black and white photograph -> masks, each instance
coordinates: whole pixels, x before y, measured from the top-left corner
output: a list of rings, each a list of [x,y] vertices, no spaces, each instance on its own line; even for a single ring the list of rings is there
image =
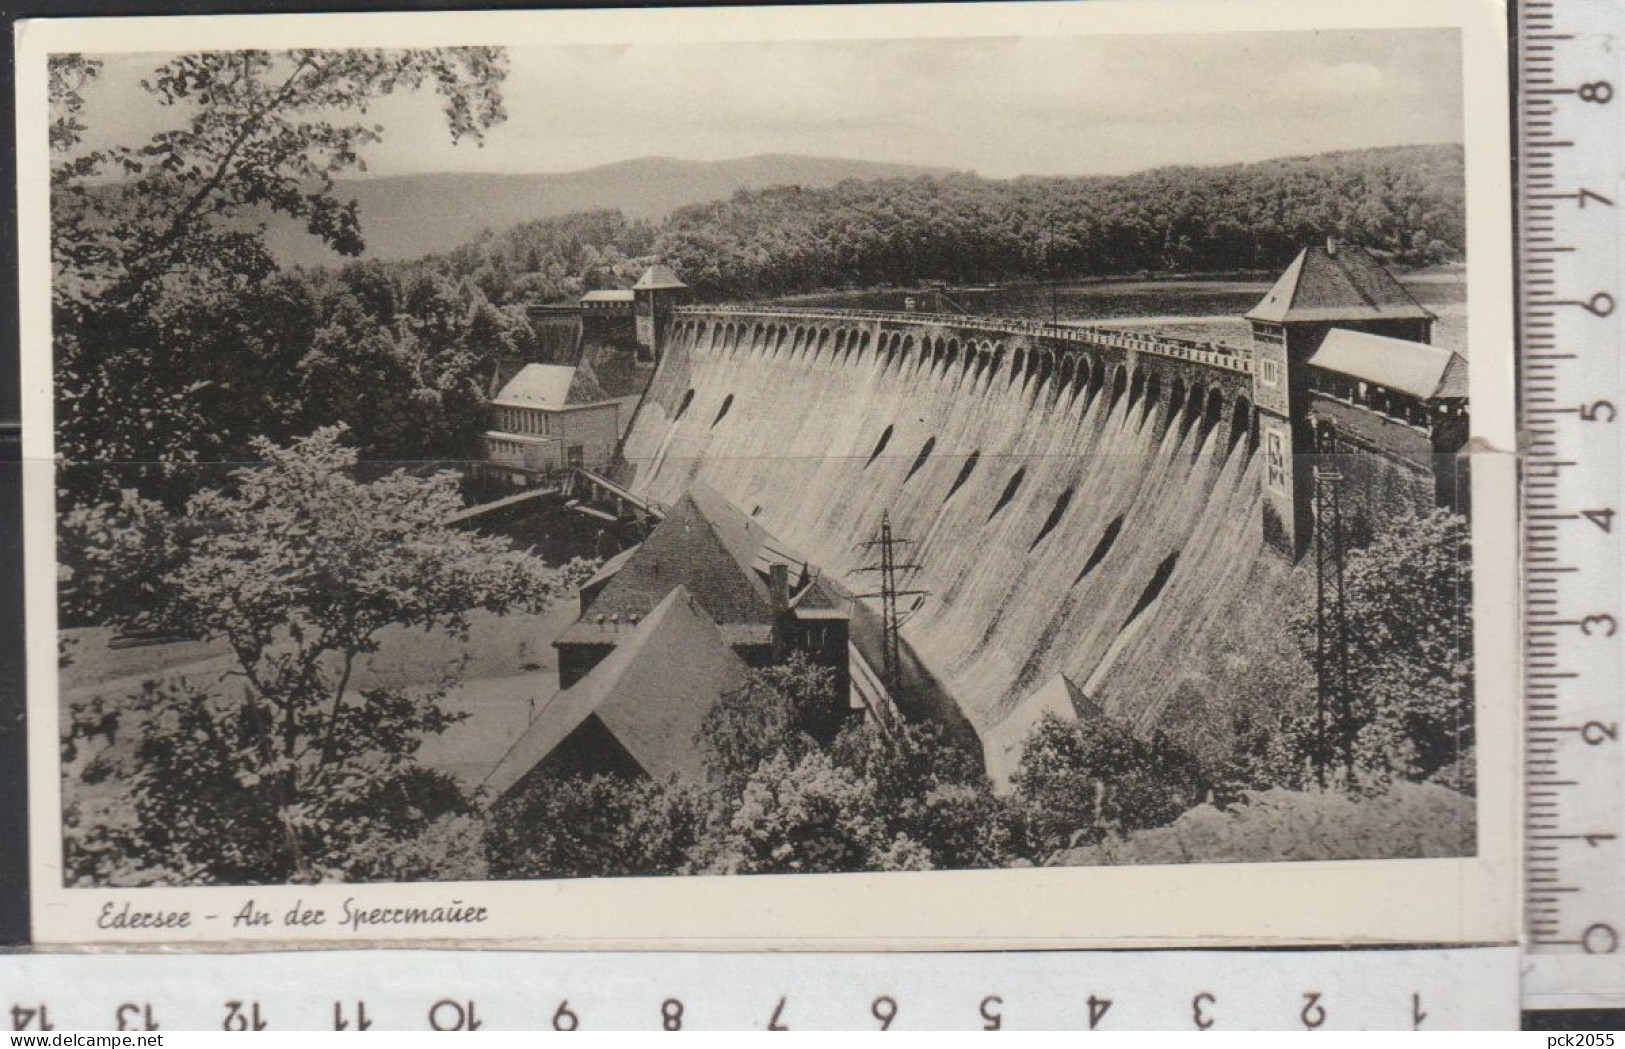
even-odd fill
[[[1483,835],[1480,680],[1509,670],[1478,642],[1476,451],[1486,450],[1475,391],[1505,415],[1511,351],[1471,316],[1495,289],[1468,216],[1472,116],[1460,26],[1220,28],[1149,32],[1007,32],[552,42],[546,32],[469,45],[467,34],[360,46],[216,46],[53,50],[46,56],[49,343],[27,348],[47,369],[48,490],[54,570],[53,715],[51,892],[166,889],[326,888],[436,883],[763,881],[746,877],[1123,868],[1309,870],[1333,861],[1474,860]],[[258,919],[252,904],[189,917],[246,936]]]

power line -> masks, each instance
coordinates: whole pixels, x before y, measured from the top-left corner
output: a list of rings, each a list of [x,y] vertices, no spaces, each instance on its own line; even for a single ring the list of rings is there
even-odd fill
[[[897,561],[897,547],[912,543],[909,539],[895,537],[886,510],[876,538],[860,544],[866,549],[879,548],[880,562],[854,569],[859,572],[877,572],[880,576],[880,589],[874,592],[854,595],[859,598],[880,598],[882,603],[883,648],[883,683],[895,702],[902,683],[900,632],[901,623],[897,603],[900,596],[929,596],[929,590],[899,588],[898,573],[922,569],[922,564]]]

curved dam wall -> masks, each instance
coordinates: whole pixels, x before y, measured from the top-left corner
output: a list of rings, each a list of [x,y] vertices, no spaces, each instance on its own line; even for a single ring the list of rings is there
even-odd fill
[[[1199,685],[1203,670],[1192,657],[1231,620],[1275,614],[1286,566],[1264,549],[1259,459],[1248,363],[1197,346],[1097,328],[1066,333],[1025,323],[690,308],[672,318],[660,364],[623,445],[627,481],[638,495],[666,504],[700,477],[852,591],[874,589],[876,577],[853,572],[875,558],[862,548],[889,510],[896,535],[912,539],[906,559],[923,565],[908,584],[929,590],[901,631],[916,656],[951,695],[984,742],[1017,736],[1037,717],[1037,693],[1063,673],[1098,706],[1145,729],[1154,725],[1183,681]]]

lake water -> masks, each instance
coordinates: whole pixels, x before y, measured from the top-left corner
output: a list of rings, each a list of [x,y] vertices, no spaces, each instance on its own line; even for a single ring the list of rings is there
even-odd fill
[[[955,289],[944,293],[943,311],[1049,320],[1053,309],[1062,323],[1086,323],[1116,326],[1148,326],[1180,337],[1245,344],[1249,341],[1249,327],[1241,316],[1258,303],[1273,282],[1222,279],[1067,283],[1056,285],[1023,285],[984,289]],[[1406,277],[1401,282],[1417,300],[1438,315],[1433,343],[1465,353],[1465,316],[1466,286],[1463,273],[1439,273]],[[920,310],[935,310],[934,293],[902,289],[881,289],[789,297],[780,301],[785,305],[902,311],[911,296]]]

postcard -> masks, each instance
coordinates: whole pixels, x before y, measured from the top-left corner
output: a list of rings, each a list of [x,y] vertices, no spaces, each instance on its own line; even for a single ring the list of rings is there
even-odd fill
[[[787,949],[1507,943],[1517,939],[1516,489],[1505,17],[1497,4],[1149,1],[31,20],[17,31],[33,919],[39,946],[238,948],[420,945]]]

